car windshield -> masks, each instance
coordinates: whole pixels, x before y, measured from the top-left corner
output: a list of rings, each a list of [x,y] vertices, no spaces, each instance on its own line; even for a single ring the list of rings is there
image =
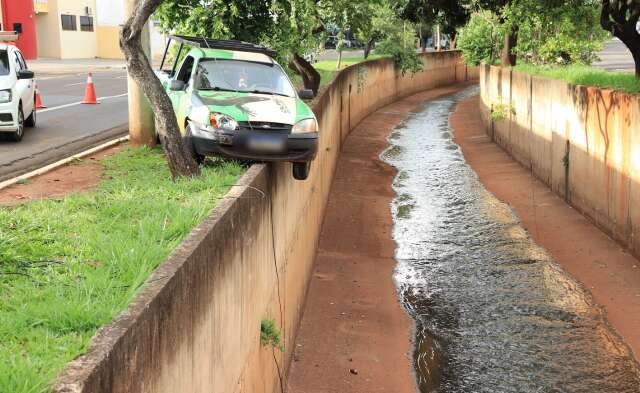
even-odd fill
[[[5,50],[0,50],[0,76],[2,76],[9,75],[10,69],[8,54],[9,53]]]
[[[200,90],[214,90],[247,92],[295,97],[295,91],[288,78],[279,65],[238,60],[204,59],[199,63],[196,75],[196,88]]]

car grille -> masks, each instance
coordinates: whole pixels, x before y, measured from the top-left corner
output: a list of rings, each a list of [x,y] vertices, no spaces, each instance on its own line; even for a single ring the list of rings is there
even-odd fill
[[[291,133],[292,125],[282,123],[268,122],[258,122],[254,121],[250,122],[243,121],[239,123],[239,131],[258,131],[263,132],[286,133]]]
[[[0,113],[0,122],[12,122],[13,120],[12,114],[8,113]]]

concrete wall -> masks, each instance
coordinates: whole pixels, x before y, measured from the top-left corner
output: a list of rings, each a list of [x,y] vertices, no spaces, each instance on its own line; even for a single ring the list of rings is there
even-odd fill
[[[37,42],[39,56],[45,58],[59,58],[61,49],[60,35],[61,29],[61,21],[58,14],[58,0],[49,0],[47,6],[47,11],[36,14]]]
[[[274,393],[280,391],[279,372],[285,381],[312,269],[325,209],[336,163],[343,142],[352,127],[373,111],[402,97],[430,88],[449,84],[475,76],[477,72],[459,64],[460,56],[457,52],[425,54],[426,70],[414,76],[401,76],[390,60],[378,60],[351,67],[340,73],[334,82],[317,101],[314,109],[321,126],[320,148],[309,178],[306,182],[293,181],[290,164],[254,165],[231,190],[206,221],[197,227],[169,258],[158,268],[125,313],[97,333],[86,355],[69,365],[54,387],[54,392],[105,392]],[[286,352],[260,347],[260,322],[266,318],[273,318],[282,331]]]
[[[531,168],[534,174],[611,236],[630,249],[634,255],[640,256],[640,149],[640,96],[583,86],[574,86],[561,81],[552,80],[485,65],[481,67],[481,112],[489,133],[501,146],[523,165]],[[510,108],[507,118],[500,120],[492,119],[491,108],[498,108],[497,103]]]

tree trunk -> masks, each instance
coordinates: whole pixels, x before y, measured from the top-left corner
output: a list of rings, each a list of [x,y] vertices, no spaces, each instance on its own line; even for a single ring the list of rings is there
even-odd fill
[[[291,59],[289,63],[290,68],[297,74],[302,77],[305,89],[311,89],[317,94],[320,84],[321,77],[318,71],[308,62],[302,57],[295,53],[291,55]]]
[[[637,30],[638,19],[640,16],[640,4],[630,5],[631,9],[623,8],[619,8],[615,5],[611,5],[609,0],[603,0],[600,23],[602,28],[610,32],[627,46],[633,57],[635,65],[635,74],[636,78],[640,79],[640,34]]]
[[[512,67],[516,65],[516,56],[513,52],[513,50],[517,44],[517,36],[518,32],[516,27],[512,27],[509,33],[505,34],[503,46],[501,56],[501,65],[504,67]]]
[[[457,34],[458,33],[454,32],[451,34],[450,41],[450,50],[455,50],[457,45]]]
[[[370,39],[366,44],[364,50],[364,58],[365,60],[368,59],[374,44],[374,39]]]
[[[336,67],[337,70],[339,70],[341,65],[342,60],[342,56],[343,52],[341,48],[339,51],[338,49],[338,57]]]
[[[149,100],[155,116],[155,126],[167,158],[168,164],[173,178],[181,176],[196,176],[200,175],[200,169],[189,148],[183,143],[174,111],[170,100],[159,80],[153,71],[148,59],[143,51],[141,43],[141,34],[144,26],[163,0],[140,0],[136,6],[133,13],[123,26],[120,35],[120,47],[124,53],[129,74],[142,89]]]

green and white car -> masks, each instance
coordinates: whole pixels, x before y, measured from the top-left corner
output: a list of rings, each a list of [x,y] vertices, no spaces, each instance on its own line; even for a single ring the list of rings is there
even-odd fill
[[[165,59],[158,74],[173,104],[185,143],[192,147],[200,160],[209,155],[215,155],[251,161],[288,161],[293,163],[293,176],[302,181],[308,177],[310,162],[316,157],[318,141],[318,122],[310,107],[301,98],[313,98],[313,92],[307,89],[297,93],[282,67],[273,59],[276,53],[264,47],[237,41],[227,41],[178,36],[170,36],[171,40],[179,42],[181,47],[171,70],[163,70]],[[186,54],[182,54],[186,47],[191,47]]]

